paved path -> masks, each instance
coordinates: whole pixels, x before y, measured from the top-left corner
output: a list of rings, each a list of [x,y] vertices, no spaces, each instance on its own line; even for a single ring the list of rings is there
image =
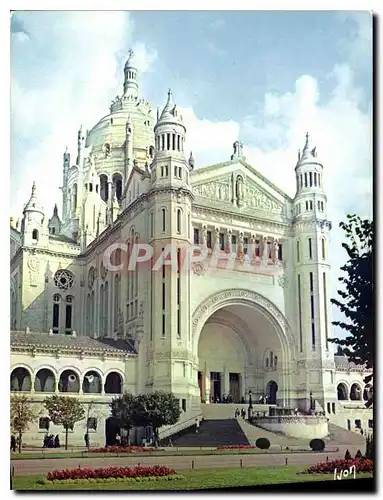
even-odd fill
[[[195,469],[213,468],[235,468],[240,467],[241,459],[243,467],[265,466],[269,465],[272,466],[285,465],[285,459],[288,458],[288,465],[296,465],[309,466],[325,460],[327,455],[329,459],[344,458],[345,451],[346,447],[340,447],[338,452],[311,453],[283,454],[260,454],[226,455],[174,456],[161,456],[153,457],[149,456],[97,458],[98,457],[51,459],[47,458],[42,460],[16,460],[12,461],[15,476],[26,475],[43,475],[54,469],[75,468],[79,467],[86,468],[93,468],[109,466],[127,466],[132,467],[138,464],[143,465],[165,465],[174,468],[178,471],[190,469],[194,466]],[[350,447],[350,452],[354,454],[357,451]]]

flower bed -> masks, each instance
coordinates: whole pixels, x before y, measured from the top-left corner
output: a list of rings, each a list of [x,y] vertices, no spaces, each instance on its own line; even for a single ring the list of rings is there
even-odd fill
[[[372,460],[368,459],[351,459],[349,460],[339,459],[327,462],[321,462],[315,465],[310,467],[306,470],[301,472],[303,474],[333,474],[336,468],[339,472],[343,470],[348,470],[354,465],[356,473],[366,472],[364,473],[373,472],[373,464]]]
[[[215,449],[220,450],[229,450],[246,449],[254,449],[258,448],[256,446],[248,445],[228,445],[224,446],[219,446]]]
[[[90,449],[91,454],[92,453],[127,453],[148,452],[163,451],[163,450],[155,448],[145,447],[131,446],[127,447],[115,446],[110,446],[106,447],[96,448]]]
[[[177,474],[175,470],[165,466],[154,465],[156,466],[138,466],[133,468],[125,467],[118,467],[96,468],[95,469],[85,468],[54,470],[46,475],[48,481],[80,480],[99,479],[103,480],[108,479],[114,480],[118,478],[129,478],[133,479],[155,477],[170,477]]]

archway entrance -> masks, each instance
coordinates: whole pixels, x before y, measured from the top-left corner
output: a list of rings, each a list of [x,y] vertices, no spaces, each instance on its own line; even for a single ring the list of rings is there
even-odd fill
[[[288,404],[290,384],[290,377],[283,368],[287,362],[294,359],[295,345],[290,331],[285,330],[286,321],[281,325],[278,320],[283,317],[273,304],[254,292],[246,291],[232,290],[215,294],[202,303],[193,315],[193,343],[199,360],[198,385],[201,402],[228,402],[239,403],[244,400],[248,400],[249,390],[252,394],[253,401],[257,401],[267,393],[270,404]],[[271,352],[275,362],[270,363]],[[278,319],[273,315],[274,311]],[[267,308],[262,307],[266,304]]]
[[[113,417],[110,417],[106,419],[105,424],[105,434],[106,446],[113,446],[117,444],[116,436],[119,435],[121,430],[117,420]]]
[[[268,382],[266,390],[267,399],[267,403],[270,404],[276,404],[277,398],[278,385],[274,380]]]

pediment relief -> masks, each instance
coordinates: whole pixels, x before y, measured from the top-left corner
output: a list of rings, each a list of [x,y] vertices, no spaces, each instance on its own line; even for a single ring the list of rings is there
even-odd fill
[[[198,197],[205,198],[215,202],[221,202],[226,205],[230,203],[240,208],[254,209],[276,214],[282,214],[284,210],[283,204],[269,193],[262,189],[256,181],[250,176],[245,174],[242,170],[238,170],[224,177],[218,177],[200,183],[193,186],[193,194]]]

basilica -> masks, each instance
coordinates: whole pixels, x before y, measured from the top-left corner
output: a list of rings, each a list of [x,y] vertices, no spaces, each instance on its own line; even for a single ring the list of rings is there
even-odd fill
[[[246,161],[240,140],[228,145],[228,155],[220,163],[203,167],[185,147],[186,125],[169,89],[164,107],[153,114],[150,103],[141,95],[134,55],[131,50],[124,68],[123,92],[112,101],[108,112],[90,131],[80,126],[75,157],[67,150],[63,153],[61,209],[48,213],[38,200],[42,187],[34,184],[20,220],[10,218],[10,304],[11,394],[25,393],[42,409],[39,419],[30,425],[25,442],[39,444],[47,430],[58,435],[64,430],[51,424],[43,409],[44,398],[53,394],[76,396],[88,407],[87,419],[72,428],[71,442],[81,444],[85,429],[91,433],[93,442],[102,445],[108,440],[109,401],[126,390],[134,394],[159,390],[172,391],[179,400],[183,415],[174,429],[167,429],[168,435],[188,425],[208,407],[228,396],[236,403],[267,397],[268,403],[283,408],[297,408],[303,413],[314,408],[330,422],[354,432],[373,427],[372,414],[363,404],[372,388],[362,382],[368,371],[335,354],[328,339],[332,337],[330,294],[331,263],[330,222],[327,218],[326,170],[308,134],[303,139],[296,165],[284,165],[296,179],[296,193],[292,199]],[[154,255],[170,247],[178,254],[193,246],[205,254],[192,258],[191,265],[174,268],[164,265],[157,271],[147,262],[133,267],[128,262],[140,244],[152,247]],[[113,265],[107,265],[111,247]]]

